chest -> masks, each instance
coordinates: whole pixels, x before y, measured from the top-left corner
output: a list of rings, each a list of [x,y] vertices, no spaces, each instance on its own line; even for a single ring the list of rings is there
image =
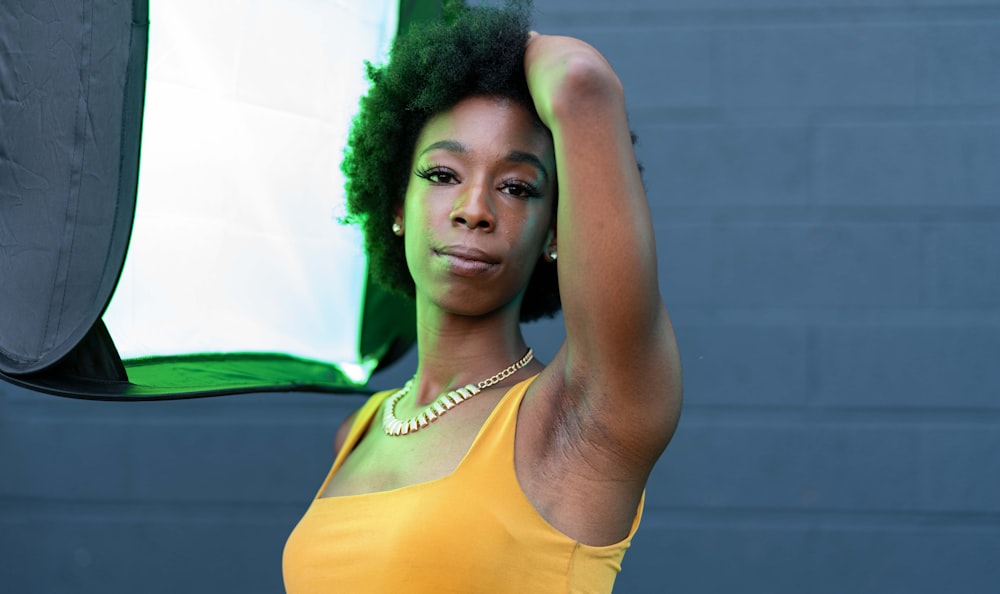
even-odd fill
[[[443,478],[453,473],[466,457],[477,438],[482,427],[495,408],[501,395],[491,392],[483,392],[474,400],[462,404],[426,427],[409,434],[397,436],[387,435],[382,428],[383,404],[360,440],[347,455],[340,467],[330,479],[321,497],[343,496],[388,491]]]

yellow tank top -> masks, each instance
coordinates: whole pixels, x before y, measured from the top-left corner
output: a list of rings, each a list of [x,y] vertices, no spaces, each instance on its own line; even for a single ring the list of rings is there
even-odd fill
[[[610,593],[622,559],[640,521],[642,506],[641,501],[629,534],[622,542],[606,546],[590,546],[574,541],[544,521],[522,491],[515,475],[513,455],[517,411],[532,377],[510,388],[489,417],[453,474],[434,480],[387,491],[351,496],[315,498],[285,544],[282,569],[288,594],[341,593],[381,594],[448,593],[532,594],[537,593]],[[367,429],[389,391],[373,395],[360,410],[319,494]]]

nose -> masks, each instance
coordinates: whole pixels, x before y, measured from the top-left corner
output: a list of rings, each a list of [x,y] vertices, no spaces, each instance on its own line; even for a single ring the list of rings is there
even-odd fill
[[[451,213],[452,224],[458,226],[464,225],[470,229],[482,229],[491,232],[495,226],[495,215],[488,186],[484,183],[468,183],[465,191],[460,193]]]

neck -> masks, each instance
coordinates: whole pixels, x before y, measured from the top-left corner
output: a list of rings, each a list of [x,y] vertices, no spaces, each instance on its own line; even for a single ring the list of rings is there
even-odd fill
[[[527,349],[520,327],[516,308],[507,308],[491,314],[476,317],[453,315],[432,307],[422,307],[418,301],[417,312],[417,333],[418,367],[413,388],[418,404],[428,404],[440,394],[469,383],[474,384],[493,375],[523,357]],[[515,380],[527,377],[526,372],[538,364],[533,364],[511,379]]]

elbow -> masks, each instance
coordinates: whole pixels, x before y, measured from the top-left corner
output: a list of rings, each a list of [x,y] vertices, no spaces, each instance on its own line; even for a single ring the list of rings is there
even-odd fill
[[[553,105],[555,113],[568,116],[577,115],[582,111],[595,108],[618,107],[624,108],[624,91],[621,81],[609,63],[600,54],[577,54],[567,58],[562,75],[561,92],[554,98]]]

